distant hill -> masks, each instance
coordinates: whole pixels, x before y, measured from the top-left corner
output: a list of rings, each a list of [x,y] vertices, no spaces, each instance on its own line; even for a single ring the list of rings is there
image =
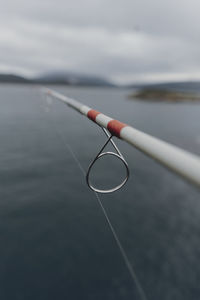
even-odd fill
[[[21,76],[16,75],[12,74],[0,74],[0,83],[28,83],[29,81],[29,80]]]
[[[119,86],[119,85],[113,83],[108,79],[101,77],[84,74],[80,74],[71,72],[66,72],[54,71],[56,72],[51,72],[43,74],[34,78],[30,79],[14,74],[0,74],[0,83],[4,83],[33,84],[40,84],[44,85],[53,84],[61,85],[80,86],[86,86],[109,87],[130,88],[147,89],[163,89],[167,90],[190,91],[200,91],[200,81],[171,82],[162,83],[154,84],[135,84]]]
[[[189,102],[193,101],[200,101],[200,94],[194,91],[179,91],[170,89],[166,89],[160,88],[161,89],[155,88],[141,88],[135,92],[130,95],[129,96],[130,99],[138,99],[152,101],[167,102],[165,101],[172,102],[181,102],[185,101]]]
[[[110,81],[104,78],[99,77],[90,75],[72,73],[68,72],[53,72],[51,73],[47,73],[42,76],[34,79],[40,83],[49,84],[63,84],[77,86],[108,86],[110,87],[115,85],[110,82]]]
[[[131,86],[134,88],[134,92],[129,95],[130,100],[131,99],[137,99],[155,101],[183,102],[184,101],[190,102],[193,101],[200,101],[200,82],[196,81],[190,81],[186,82],[171,82],[155,84]]]
[[[24,83],[35,84],[46,84],[44,85],[53,84],[67,85],[74,86],[88,86],[111,87],[115,85],[108,80],[100,77],[89,75],[71,73],[63,72],[51,72],[53,73],[49,73],[30,79],[20,76],[12,74],[0,74],[0,83],[21,83],[26,84]]]

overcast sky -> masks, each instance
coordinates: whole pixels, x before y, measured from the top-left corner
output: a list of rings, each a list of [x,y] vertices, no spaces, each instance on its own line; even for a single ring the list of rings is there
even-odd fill
[[[78,72],[103,76],[122,82],[143,81],[154,81],[196,79],[200,79],[200,0],[194,0],[69,0],[0,0],[0,72],[13,72],[31,76],[40,73],[57,70]]]

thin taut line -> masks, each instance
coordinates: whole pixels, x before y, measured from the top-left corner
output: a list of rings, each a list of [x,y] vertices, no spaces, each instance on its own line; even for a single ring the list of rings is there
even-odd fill
[[[112,233],[118,247],[126,266],[133,281],[136,286],[141,299],[143,300],[147,300],[147,298],[143,288],[134,270],[122,245],[114,228],[113,227],[111,222],[99,196],[97,192],[94,192],[95,195],[100,206],[105,217],[109,227]],[[80,170],[84,176],[85,178],[86,173],[79,160],[72,149],[69,145],[65,140],[62,134],[60,133],[55,125],[56,130],[66,149],[67,148],[68,149],[78,166]]]

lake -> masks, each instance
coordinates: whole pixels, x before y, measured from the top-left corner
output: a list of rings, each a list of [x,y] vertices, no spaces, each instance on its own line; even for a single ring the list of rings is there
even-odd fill
[[[1,181],[0,196],[0,300],[13,300],[97,299],[101,300],[140,299],[136,286],[132,280],[94,193],[87,186],[84,177],[73,155],[75,155],[85,170],[105,141],[105,136],[101,129],[88,119],[56,100],[47,105],[46,98],[36,86],[0,85],[0,175]],[[148,300],[163,299],[200,299],[199,279],[200,275],[200,195],[199,190],[170,172],[134,148],[122,141],[114,139],[129,164],[131,175],[127,185],[122,189],[112,194],[99,195],[103,204],[146,296]],[[52,88],[110,116],[134,127],[194,153],[200,155],[200,103],[152,103],[127,99],[131,90],[94,88],[77,88],[56,86]],[[121,167],[115,160],[106,158],[95,170],[94,175],[96,182],[108,186],[115,184],[121,175]]]

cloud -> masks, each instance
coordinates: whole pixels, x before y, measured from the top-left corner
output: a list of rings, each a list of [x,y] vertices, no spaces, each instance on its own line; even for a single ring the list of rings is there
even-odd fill
[[[120,82],[135,80],[139,81],[146,80],[160,80],[199,77],[200,63],[199,64],[200,43],[199,39],[200,29],[198,25],[200,3],[195,0],[187,1],[171,0],[167,1],[157,0],[148,1],[142,0],[106,0],[63,1],[37,0],[33,1],[21,0],[9,1],[0,0],[2,9],[0,15],[0,71],[17,71],[31,75],[57,69],[100,75],[109,77]]]

